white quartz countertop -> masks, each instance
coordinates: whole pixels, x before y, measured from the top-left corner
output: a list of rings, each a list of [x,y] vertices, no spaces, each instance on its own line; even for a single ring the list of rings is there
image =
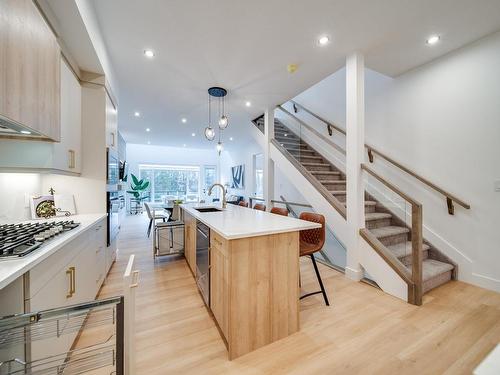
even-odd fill
[[[234,205],[228,204],[226,209],[221,212],[199,212],[194,208],[207,207],[216,207],[220,209],[221,206],[196,203],[197,204],[182,204],[181,208],[191,215],[202,222],[228,240],[250,237],[312,229],[321,227],[320,224],[279,215]]]
[[[100,220],[106,217],[106,213],[102,214],[96,214],[74,215],[67,217],[59,217],[47,220],[33,220],[25,222],[65,221],[70,219],[81,224],[78,227],[66,233],[57,236],[47,241],[39,248],[24,257],[3,259],[0,260],[0,289],[3,288],[57,251],[66,244],[78,236]]]

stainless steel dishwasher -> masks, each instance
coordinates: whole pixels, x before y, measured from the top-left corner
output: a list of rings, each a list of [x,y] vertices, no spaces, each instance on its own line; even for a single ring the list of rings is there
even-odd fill
[[[203,297],[205,304],[209,307],[210,297],[210,285],[209,262],[210,230],[208,226],[197,220],[196,243],[196,280],[200,291]]]

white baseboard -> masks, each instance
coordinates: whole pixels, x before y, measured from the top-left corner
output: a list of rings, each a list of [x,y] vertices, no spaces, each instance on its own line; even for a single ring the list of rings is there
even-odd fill
[[[350,279],[355,281],[359,281],[362,279],[363,275],[363,271],[360,269],[356,269],[346,266],[345,269],[345,276]]]

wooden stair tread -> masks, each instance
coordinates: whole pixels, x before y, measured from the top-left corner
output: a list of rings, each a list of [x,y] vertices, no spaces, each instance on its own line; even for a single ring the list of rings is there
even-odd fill
[[[309,162],[306,162],[302,163],[302,165],[307,166],[332,166],[328,163],[321,163]]]
[[[370,229],[370,231],[374,236],[378,238],[382,238],[400,234],[409,233],[410,231],[408,228],[399,226],[386,226],[386,227]]]
[[[330,193],[334,195],[346,195],[346,191],[344,190],[329,190]]]
[[[404,242],[394,245],[387,246],[388,249],[398,258],[402,258],[404,257],[412,254],[412,242],[410,241],[406,241],[408,242]],[[422,247],[422,252],[430,249],[430,246],[424,243]]]

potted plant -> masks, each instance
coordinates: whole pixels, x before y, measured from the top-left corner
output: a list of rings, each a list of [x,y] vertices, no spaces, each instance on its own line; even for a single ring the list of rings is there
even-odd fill
[[[131,190],[127,190],[127,193],[131,194],[136,204],[139,204],[142,212],[142,203],[144,200],[149,198],[149,194],[147,194],[146,190],[149,186],[150,182],[145,179],[139,179],[133,174],[131,174],[132,182],[130,186]],[[132,206],[131,209],[132,212]]]

